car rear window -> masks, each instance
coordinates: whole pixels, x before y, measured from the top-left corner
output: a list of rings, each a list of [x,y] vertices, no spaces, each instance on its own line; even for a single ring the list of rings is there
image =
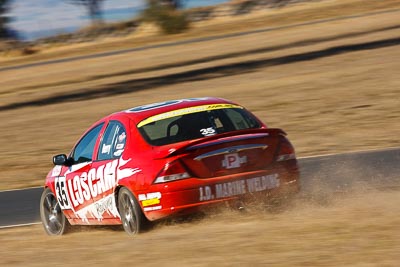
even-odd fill
[[[217,134],[246,129],[260,128],[261,126],[256,118],[250,113],[241,107],[235,105],[235,108],[221,108],[189,113],[181,112],[176,112],[177,116],[164,116],[167,118],[161,119],[156,119],[149,122],[142,122],[138,124],[138,129],[146,141],[150,144],[156,146],[160,146],[190,140],[196,139]],[[161,113],[157,118],[164,118]]]

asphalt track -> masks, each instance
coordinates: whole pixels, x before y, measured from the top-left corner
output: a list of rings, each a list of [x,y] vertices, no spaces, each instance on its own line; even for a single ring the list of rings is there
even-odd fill
[[[400,187],[400,148],[390,148],[392,149],[365,151],[303,158],[298,159],[301,171],[302,192],[305,194],[313,194],[334,192],[350,190],[355,187],[366,186],[380,189],[391,188],[391,189]],[[16,226],[39,223],[40,222],[39,207],[39,203],[42,191],[42,187],[36,187],[27,189],[4,191],[0,192],[0,229]]]
[[[396,8],[397,9],[384,10],[353,15],[344,16],[340,16],[332,18],[316,20],[302,23],[293,24],[275,27],[268,27],[255,30],[245,31],[234,33],[213,36],[196,38],[185,40],[137,47],[93,54],[65,58],[25,64],[20,65],[8,66],[0,68],[0,72],[4,71],[21,69],[39,66],[55,64],[88,59],[99,58],[111,56],[152,49],[182,45],[194,43],[206,42],[216,40],[236,37],[262,33],[279,30],[299,27],[343,20],[357,18],[366,17],[381,14],[400,12],[400,9]]]

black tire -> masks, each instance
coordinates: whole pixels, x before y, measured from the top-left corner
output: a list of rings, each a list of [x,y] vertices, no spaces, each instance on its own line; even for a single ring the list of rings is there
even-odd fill
[[[126,233],[130,235],[135,235],[142,231],[144,227],[146,220],[136,199],[133,195],[127,188],[124,187],[119,190],[118,197],[118,207],[123,227]]]
[[[43,192],[41,197],[40,204],[40,215],[41,219],[44,229],[48,235],[54,236],[63,235],[66,231],[69,225],[69,224],[61,209],[56,197],[50,189],[46,188]]]

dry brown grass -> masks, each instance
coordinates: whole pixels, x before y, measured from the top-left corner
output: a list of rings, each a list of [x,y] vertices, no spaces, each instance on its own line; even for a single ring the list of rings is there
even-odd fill
[[[117,56],[4,72],[0,73],[0,107],[21,102],[23,106],[0,111],[1,128],[0,135],[0,189],[42,184],[53,154],[67,152],[85,128],[104,115],[141,104],[185,97],[218,96],[238,101],[253,111],[271,126],[285,128],[296,147],[299,156],[341,152],[363,149],[399,146],[400,89],[400,52],[398,43],[387,40],[399,38],[398,12],[282,30],[203,43],[149,50]],[[329,189],[317,188],[318,194],[311,194],[315,199],[299,198],[296,203],[279,213],[264,213],[252,207],[247,215],[234,212],[211,213],[200,221],[167,225],[160,224],[149,232],[133,238],[129,237],[122,231],[86,228],[59,238],[46,237],[40,225],[1,230],[0,266],[40,266],[47,265],[68,266],[83,265],[202,266],[398,266],[400,244],[399,191],[378,191],[357,189],[343,195],[331,195]],[[326,1],[330,4],[360,3],[346,8],[346,12],[366,11],[368,5],[360,5],[361,1]],[[364,1],[371,4],[391,7],[400,1]],[[60,95],[70,100],[57,103]],[[44,99],[41,105],[34,105],[35,101]],[[80,95],[82,99],[73,99],[72,94]]]
[[[271,213],[250,211],[245,214],[228,211],[213,213],[198,221],[168,225],[160,224],[150,231],[134,237],[129,237],[121,230],[84,228],[59,238],[52,238],[45,235],[41,226],[34,226],[1,230],[2,249],[0,251],[0,264],[4,266],[41,266],[45,265],[68,266],[136,265],[145,266],[365,266],[397,266],[400,261],[400,219],[398,215],[400,211],[400,195],[398,191],[381,192],[371,191],[357,191],[349,195],[331,196],[323,202],[297,199],[297,204],[279,213]]]

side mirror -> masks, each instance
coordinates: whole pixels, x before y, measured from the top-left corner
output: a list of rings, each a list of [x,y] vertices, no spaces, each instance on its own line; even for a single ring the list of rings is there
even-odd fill
[[[56,165],[68,165],[68,160],[66,155],[64,154],[60,154],[53,157],[53,164]]]

